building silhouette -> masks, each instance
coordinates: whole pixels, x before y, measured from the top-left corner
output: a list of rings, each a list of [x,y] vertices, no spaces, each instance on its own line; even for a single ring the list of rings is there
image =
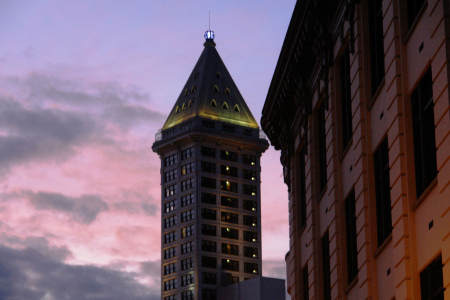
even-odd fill
[[[295,299],[450,299],[450,126],[449,107],[450,9],[448,0],[379,0],[366,1],[303,0],[296,4],[263,110],[261,124],[275,149],[280,150],[285,182],[289,192],[290,248],[286,256],[288,293]]]
[[[214,35],[213,31],[206,31],[204,49],[161,130],[157,135],[152,148],[161,157],[161,196],[162,200],[161,223],[161,287],[162,299],[168,300],[179,299],[216,299],[218,288],[261,276],[260,168],[260,155],[269,147],[264,135],[260,135],[259,127],[215,48]]]

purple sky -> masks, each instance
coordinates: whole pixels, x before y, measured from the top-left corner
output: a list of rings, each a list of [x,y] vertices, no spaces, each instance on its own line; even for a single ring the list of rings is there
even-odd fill
[[[208,29],[208,12],[211,11],[211,29],[215,31],[217,49],[256,119],[260,120],[262,108],[295,3],[291,0],[275,1],[55,1],[24,1],[2,0],[0,4],[0,145],[0,299],[160,299],[160,192],[159,157],[150,150],[155,134],[163,124],[203,49],[204,31]],[[286,187],[283,183],[279,155],[271,148],[262,156],[262,210],[263,276],[285,278],[284,256],[288,249],[288,216]]]

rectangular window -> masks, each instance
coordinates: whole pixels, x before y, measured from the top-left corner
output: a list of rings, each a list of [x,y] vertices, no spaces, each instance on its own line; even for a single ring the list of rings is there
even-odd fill
[[[192,241],[190,242],[188,242],[181,245],[181,253],[184,254],[192,252],[194,249],[194,242]]]
[[[297,167],[298,179],[297,183],[298,195],[297,194],[298,199],[298,203],[297,207],[298,213],[298,227],[299,225],[298,231],[300,232],[303,227],[306,223],[307,216],[306,209],[307,208],[306,201],[306,180],[305,171],[306,173],[305,166],[305,151],[302,147],[302,150],[297,154],[298,162]]]
[[[226,212],[222,211],[221,214],[221,221],[223,222],[227,222],[231,223],[238,224],[238,214],[234,213]]]
[[[243,218],[243,224],[247,226],[249,226],[256,227],[257,225],[257,218],[256,216],[252,216],[244,215]]]
[[[215,220],[217,219],[217,215],[216,210],[209,209],[203,208],[202,207],[201,212],[202,219],[211,220]]]
[[[216,187],[216,179],[212,178],[205,177],[201,177],[201,186],[206,188],[215,189]]]
[[[237,153],[225,150],[221,150],[220,153],[222,161],[223,160],[233,161],[236,162],[237,160]]]
[[[164,291],[173,290],[171,289],[176,289],[177,287],[177,281],[176,279],[172,279],[170,280],[164,281]]]
[[[188,257],[190,258],[182,259],[181,262],[181,270],[186,270],[190,269],[194,267],[194,261],[193,257]]]
[[[169,228],[176,225],[177,223],[177,216],[175,215],[164,219],[164,228]]]
[[[201,171],[206,172],[212,173],[216,173],[216,165],[217,164],[213,163],[202,161],[201,164]]]
[[[238,208],[238,199],[236,198],[229,197],[225,196],[221,196],[221,205],[224,206],[234,208]]]
[[[358,273],[357,256],[357,244],[356,221],[355,194],[354,190],[352,190],[348,197],[345,200],[345,207],[346,229],[347,258],[348,285],[356,278]]]
[[[182,207],[187,206],[191,204],[193,204],[195,199],[194,194],[188,194],[190,195],[186,195],[181,197]]]
[[[182,299],[180,300],[193,300],[195,299],[195,295],[193,290],[186,290],[188,291],[184,291],[181,293],[181,297]]]
[[[222,243],[221,245],[222,253],[224,254],[235,255],[239,255],[239,246],[237,245],[226,243]]]
[[[258,258],[258,248],[254,247],[252,247],[244,246],[244,256],[247,257],[254,258]]]
[[[375,0],[371,0],[369,3],[369,19],[370,41],[371,82],[372,97],[375,94],[383,79],[385,75],[384,50],[383,24],[382,1]]]
[[[202,203],[211,204],[216,204],[216,196],[215,194],[203,193],[201,195],[201,201]]]
[[[216,154],[216,150],[213,148],[202,146],[201,149],[201,155],[205,157],[210,157],[215,158]]]
[[[242,172],[242,177],[245,179],[255,181],[256,179],[256,172],[255,170],[251,170],[243,169]]]
[[[423,0],[409,0],[405,2],[407,3],[407,4],[408,24],[408,28],[411,28],[412,25],[418,16],[420,11],[427,1]]]
[[[215,252],[216,252],[217,248],[217,246],[216,242],[207,240],[202,240],[201,243],[201,247],[202,251]]]
[[[431,67],[426,72],[413,92],[411,98],[413,125],[414,147],[415,170],[416,180],[416,191],[418,199],[426,189],[437,176],[436,144],[435,139],[434,106],[433,99]]]
[[[201,233],[204,235],[212,236],[216,236],[216,226],[206,224],[202,224],[201,227]]]
[[[222,259],[222,269],[225,270],[235,271],[239,271],[239,261],[226,259]]]
[[[240,232],[236,229],[226,227],[222,227],[221,230],[221,235],[223,238],[238,239],[238,232]]]
[[[221,190],[226,191],[237,193],[238,191],[238,184],[235,182],[227,181],[229,180],[225,181],[222,180],[221,183]]]
[[[172,185],[167,187],[165,187],[165,197],[169,197],[175,195],[177,192],[177,184]]]
[[[165,244],[170,243],[174,241],[176,241],[177,237],[177,235],[176,231],[171,231],[173,232],[170,232],[166,234],[164,234],[164,242]]]
[[[256,263],[244,262],[244,272],[247,273],[258,274],[258,264]]]
[[[215,285],[217,282],[217,275],[214,273],[202,272],[202,283],[207,284],[211,284]],[[210,298],[205,298],[208,299]]]
[[[215,123],[212,121],[202,120],[202,127],[209,129],[214,129],[215,127]]]
[[[352,111],[351,104],[352,98],[351,94],[350,61],[350,56],[349,51],[347,46],[340,60],[340,85],[341,91],[340,95],[341,105],[341,125],[342,139],[343,149],[345,149],[349,143],[351,139],[352,135]]]
[[[186,222],[194,219],[195,214],[194,213],[194,209],[190,209],[192,210],[183,211],[181,214],[181,222]]]
[[[181,228],[181,236],[182,238],[186,238],[192,236],[193,236],[194,232],[195,232],[194,227],[194,225],[190,225],[192,226],[189,226]]]
[[[224,132],[233,133],[235,132],[235,127],[233,126],[223,124],[222,127],[222,128]]]
[[[177,155],[178,154],[174,154],[174,155],[169,156],[165,158],[164,163],[165,161],[164,166],[166,167],[176,164],[178,162]]]
[[[319,183],[320,185],[319,188],[321,192],[325,189],[327,182],[327,166],[326,149],[326,145],[325,112],[325,104],[323,101],[317,112],[318,145],[319,167]],[[304,181],[306,176],[305,175],[305,159],[303,156],[302,173],[303,185],[306,186]],[[303,149],[301,155],[305,156]],[[326,98],[324,101],[328,101]]]
[[[248,195],[256,196],[257,194],[257,186],[253,185],[243,184],[243,194]]]
[[[258,242],[258,234],[257,232],[247,231],[243,231],[244,241],[250,242],[254,242],[254,243]]]
[[[322,238],[321,237],[322,255],[322,262],[323,282],[324,300],[331,300],[331,280],[330,273],[331,275],[330,262],[329,240],[329,234],[328,230]],[[351,282],[350,280],[349,283]]]
[[[181,166],[181,176],[184,176],[193,172],[194,168],[194,162],[192,162]]]
[[[443,272],[442,257],[441,255],[428,265],[420,274],[421,299],[438,299],[444,300],[444,292],[445,290],[443,282]]]
[[[168,182],[173,180],[177,178],[178,176],[178,169],[175,169],[165,172],[165,182]]]
[[[175,257],[177,255],[176,251],[176,247],[170,247],[172,248],[165,249],[164,252],[164,259],[169,259]]]
[[[164,202],[165,213],[168,213],[174,211],[176,208],[177,210],[177,201],[176,199],[165,203]]]
[[[186,274],[181,277],[182,281],[182,286],[184,286],[194,283],[194,274]],[[193,297],[192,299],[194,299]]]
[[[226,176],[230,176],[237,177],[237,169],[236,167],[232,167],[227,165],[221,165],[221,174]]]
[[[253,211],[257,211],[257,202],[253,200],[243,200],[243,208],[244,210]]]
[[[217,294],[216,290],[206,289],[202,289],[202,299],[215,300],[217,300]]]
[[[374,154],[375,183],[376,201],[377,225],[377,234],[378,246],[380,246],[392,231],[391,207],[390,188],[388,144],[387,138],[385,138],[378,149]]]
[[[307,265],[302,269],[302,273],[303,291],[303,300],[309,300],[309,283],[308,276],[309,278],[308,269],[308,265]]]
[[[256,157],[256,156],[245,154],[242,155],[242,160],[243,164],[254,165],[252,166],[256,165],[257,160]]]
[[[168,264],[164,266],[164,275],[168,275],[176,272],[176,263],[170,263],[172,264]]]
[[[181,160],[184,160],[193,156],[194,152],[194,148],[192,147],[181,151]]]
[[[181,182],[181,191],[185,191],[194,187],[194,178],[190,178]]]
[[[217,259],[215,257],[203,256],[202,257],[202,267],[210,268],[214,268],[214,270],[217,266]]]
[[[177,300],[177,295],[175,294],[173,295],[172,295],[164,297],[164,300]]]

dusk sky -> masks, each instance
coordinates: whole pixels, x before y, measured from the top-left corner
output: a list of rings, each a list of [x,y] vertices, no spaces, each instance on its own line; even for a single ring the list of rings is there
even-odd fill
[[[295,0],[263,1],[177,1],[173,0],[131,1],[29,1],[1,0],[0,8],[0,299],[130,299],[160,299],[160,159],[151,149],[157,130],[161,128],[203,49],[203,34],[208,28],[208,13],[211,12],[211,29],[215,32],[217,49],[240,91],[258,122],[295,3]],[[279,154],[271,148],[262,155],[262,242],[263,276],[285,278],[284,257],[289,248],[287,189],[283,182]]]

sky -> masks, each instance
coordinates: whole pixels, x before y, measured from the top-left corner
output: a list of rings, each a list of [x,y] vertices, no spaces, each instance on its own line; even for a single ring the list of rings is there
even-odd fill
[[[155,0],[151,1],[61,1],[1,0],[0,5],[0,148],[0,299],[130,299],[160,299],[160,222],[161,212],[159,158],[151,149],[157,130],[161,128],[203,49],[203,34],[208,28],[208,13],[211,17],[210,27],[215,33],[216,48],[256,119],[260,121],[262,109],[295,4],[295,0],[263,1],[250,0],[208,1]],[[285,278],[284,257],[289,248],[288,210],[287,189],[283,182],[279,154],[271,147],[262,155],[262,242],[263,276]]]

